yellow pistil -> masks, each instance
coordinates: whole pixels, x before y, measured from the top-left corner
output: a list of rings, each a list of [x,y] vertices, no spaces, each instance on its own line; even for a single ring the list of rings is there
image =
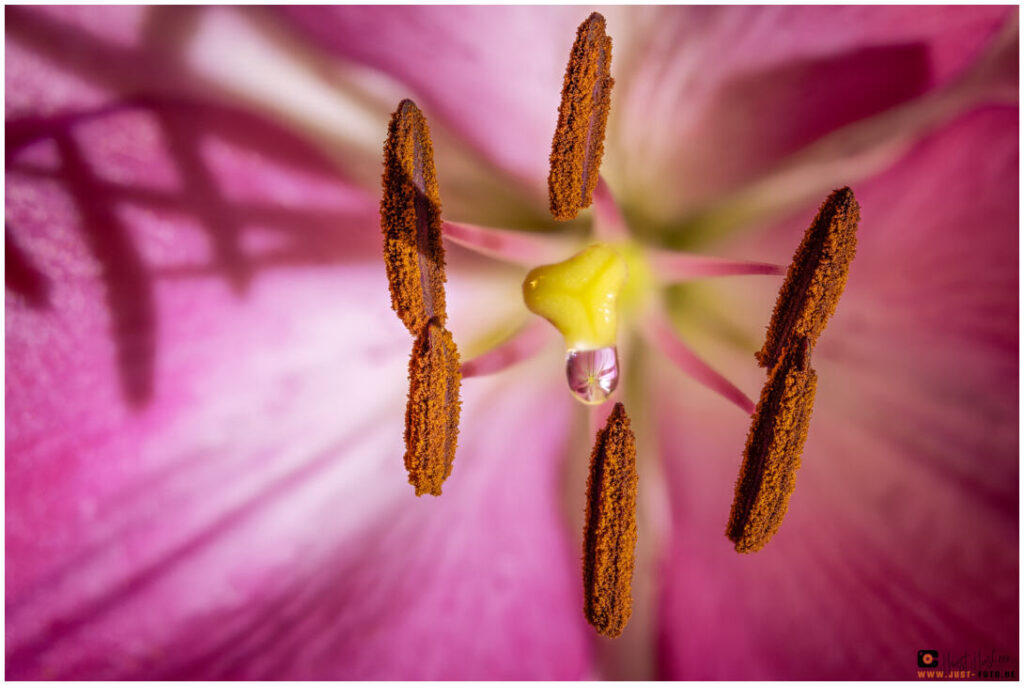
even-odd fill
[[[384,236],[384,253],[393,307],[411,334],[418,337],[429,318],[436,318],[442,326],[446,324],[445,291],[445,258],[441,225],[441,207],[428,125],[421,112],[411,100],[403,100],[391,118],[384,150],[383,195],[380,208],[382,229]]]
[[[801,339],[793,342],[786,354],[773,369],[763,389],[753,418],[735,491],[735,496],[726,533],[739,553],[754,552],[764,547],[778,529],[786,513],[790,496],[795,486],[795,477],[806,438],[816,390],[816,374],[810,366],[808,341]]]
[[[636,315],[644,312],[651,304],[653,299],[658,293],[658,284],[650,263],[646,255],[645,246],[633,240],[627,240],[615,243],[611,247],[625,259],[628,275],[620,292],[618,302],[620,312]]]
[[[608,418],[605,427],[598,432],[592,453],[587,488],[587,500],[583,548],[584,613],[587,619],[600,634],[613,638],[621,635],[632,613],[631,585],[637,539],[636,510],[638,479],[636,468],[636,443],[623,403],[617,403]]]
[[[852,191],[847,187],[833,192],[822,205],[797,250],[779,294],[763,347],[755,356],[762,367],[773,368],[795,339],[805,339],[812,349],[835,309],[847,281],[849,267],[856,251],[856,231],[859,218],[859,206]]]
[[[564,335],[567,348],[571,350],[592,350],[615,344],[617,323],[617,297],[628,276],[626,262],[618,252],[605,244],[594,244],[563,262],[538,267],[529,272],[523,283],[523,298],[528,309],[550,321]]]
[[[557,127],[553,139],[548,183],[550,210],[555,220],[566,221],[575,218],[579,210],[590,205],[597,182],[604,149],[603,142],[610,105],[611,88],[615,82],[610,75],[612,41],[605,33],[605,18],[595,11],[579,26],[565,73]]]
[[[417,496],[428,493],[439,497],[443,483],[451,472],[456,448],[461,405],[459,396],[461,379],[459,355],[450,333],[435,319],[430,319],[415,342],[409,364],[410,387],[407,407],[405,436],[406,448],[404,459],[410,482],[415,488]]]

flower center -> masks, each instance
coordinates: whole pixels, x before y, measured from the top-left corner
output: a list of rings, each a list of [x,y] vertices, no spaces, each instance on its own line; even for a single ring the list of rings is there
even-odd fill
[[[599,404],[605,401],[618,386],[619,367],[616,343],[620,312],[638,309],[650,293],[654,283],[641,248],[630,241],[616,244],[595,243],[562,262],[535,267],[527,274],[522,287],[524,303],[529,310],[548,320],[564,337],[566,348],[566,372],[568,384],[576,398],[586,404]]]
[[[629,275],[626,260],[608,244],[596,243],[562,262],[536,267],[527,274],[522,287],[524,301],[528,309],[550,321],[563,335],[566,345],[566,370],[568,383],[576,398],[585,403],[596,404],[603,402],[617,387],[619,370],[616,340],[618,317],[617,301],[621,290]]]
[[[616,331],[623,314],[633,319],[640,340],[660,352],[686,374],[751,416],[752,420],[726,533],[739,553],[758,551],[775,535],[786,512],[807,434],[817,382],[811,354],[843,291],[855,249],[859,207],[849,187],[837,190],[824,202],[787,270],[777,265],[668,252],[631,240],[625,219],[599,172],[613,80],[610,75],[611,45],[602,15],[594,13],[579,26],[566,71],[548,181],[550,209],[555,220],[567,221],[593,203],[595,243],[559,262],[569,250],[549,237],[442,220],[428,125],[412,101],[403,101],[393,116],[386,143],[381,214],[385,258],[394,308],[414,339],[409,367],[410,387],[406,415],[406,467],[417,494],[439,495],[455,456],[461,406],[461,381],[501,371],[534,354],[542,342],[534,322],[485,353],[463,363],[446,324],[444,238],[489,257],[533,267],[522,284],[525,307],[554,325],[565,339],[567,383],[578,401],[600,405],[617,389],[620,373]],[[623,402],[618,402],[597,435],[591,459],[583,553],[584,614],[599,633],[611,637],[620,635],[629,621],[637,529],[636,443]],[[655,297],[663,287],[697,278],[786,274],[763,347],[755,356],[768,375],[757,404],[680,340]]]
[[[617,321],[617,301],[619,293],[628,276],[626,261],[616,250],[606,244],[597,243],[561,262],[537,267],[529,272],[523,283],[523,295],[526,306],[533,312],[549,320],[564,335],[568,349],[590,350],[615,344]]]

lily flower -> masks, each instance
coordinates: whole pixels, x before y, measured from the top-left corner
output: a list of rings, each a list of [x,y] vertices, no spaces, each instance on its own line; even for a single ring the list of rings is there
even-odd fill
[[[918,650],[940,650],[940,660],[980,654],[1018,670],[1017,18],[1014,9],[953,7],[601,8],[614,49],[610,106],[593,206],[567,224],[552,221],[546,184],[566,65],[576,28],[591,12],[578,7],[111,8],[10,8],[6,12],[6,668],[11,679],[240,679],[913,678]],[[447,267],[443,325],[462,362],[457,447],[440,497],[416,497],[402,459],[411,334],[423,321],[395,318],[381,246],[381,153],[393,111],[410,98],[430,124]],[[815,405],[786,519],[760,551],[741,555],[725,534],[755,402],[766,382],[764,336],[789,263],[825,197],[848,186],[861,207],[856,253],[841,303],[812,349],[787,343],[770,368],[817,376]],[[566,386],[566,341],[525,307],[521,283],[532,268],[565,260],[595,240],[619,250],[629,270],[617,307],[618,385],[598,410],[580,405]],[[636,454],[636,554],[629,619],[617,639],[597,635],[587,621],[580,561],[589,454],[597,442]]]

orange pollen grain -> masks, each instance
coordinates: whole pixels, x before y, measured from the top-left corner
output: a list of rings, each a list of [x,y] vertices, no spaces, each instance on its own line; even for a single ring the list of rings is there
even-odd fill
[[[383,193],[380,207],[381,225],[384,238],[384,252],[393,308],[412,335],[417,336],[429,319],[436,318],[442,326],[446,323],[445,292],[445,256],[442,238],[440,198],[433,159],[433,151],[428,125],[422,113],[411,100],[403,100],[392,116],[384,149]]]
[[[826,199],[806,233],[794,256],[779,294],[763,347],[755,356],[761,366],[771,369],[775,366],[794,340],[803,338],[813,347],[835,309],[847,281],[849,268],[856,249],[856,233],[860,209],[852,191],[847,187],[835,191]]]
[[[575,218],[579,210],[590,205],[597,182],[604,149],[604,136],[610,108],[611,91],[614,81],[610,75],[612,41],[605,33],[605,18],[595,11],[579,26],[565,73],[557,127],[553,138],[548,182],[550,209],[555,220],[566,221]]]
[[[415,341],[409,364],[410,387],[407,407],[405,436],[406,448],[404,459],[410,482],[415,488],[417,496],[428,493],[439,497],[443,482],[450,475],[457,445],[460,411],[460,387],[461,379],[459,355],[451,334],[434,318],[426,324]]]
[[[635,437],[630,427],[630,422],[622,403],[617,403],[608,418],[605,427],[598,432],[592,453],[587,488],[587,501],[583,551],[584,612],[587,619],[600,634],[612,638],[620,636],[630,617],[632,609],[631,584],[637,539],[636,514],[637,484]]]
[[[801,339],[795,342],[772,371],[762,391],[748,436],[726,533],[739,553],[754,552],[764,547],[778,529],[786,513],[790,496],[795,486],[795,477],[806,438],[816,390],[816,374],[810,366],[808,341]]]

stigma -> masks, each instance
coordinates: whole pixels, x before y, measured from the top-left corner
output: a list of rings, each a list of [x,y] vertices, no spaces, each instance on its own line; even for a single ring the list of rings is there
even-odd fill
[[[577,399],[587,404],[602,404],[617,387],[619,375],[618,355],[616,345],[619,294],[628,278],[627,262],[618,251],[604,243],[596,243],[562,262],[536,267],[528,273],[523,283],[523,300],[530,311],[548,320],[563,335],[566,346],[566,370],[568,385]]]

